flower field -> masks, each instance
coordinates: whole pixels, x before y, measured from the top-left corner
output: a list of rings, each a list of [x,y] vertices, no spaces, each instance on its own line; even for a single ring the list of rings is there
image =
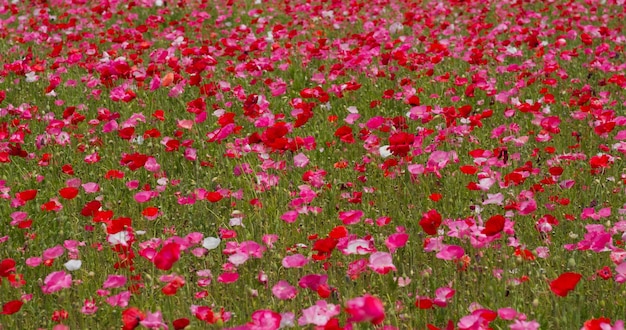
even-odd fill
[[[0,329],[512,329],[623,329],[626,316],[626,173],[623,160],[626,150],[626,4],[624,0],[480,1],[342,0],[133,0],[40,0],[0,2]]]

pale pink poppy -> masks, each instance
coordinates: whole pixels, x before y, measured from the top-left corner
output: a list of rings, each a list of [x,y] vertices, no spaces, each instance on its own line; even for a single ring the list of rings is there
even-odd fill
[[[449,300],[455,295],[456,291],[453,289],[449,287],[439,287],[435,292],[435,298],[433,299],[433,303],[438,306],[441,307],[446,307],[448,303]]]
[[[297,294],[297,291],[295,287],[291,286],[288,282],[284,280],[280,280],[279,282],[272,287],[272,292],[275,297],[282,300],[286,300],[295,298]]]
[[[380,274],[385,274],[391,271],[395,271],[396,269],[395,265],[393,265],[393,259],[391,253],[381,252],[376,252],[370,255],[368,267],[374,271]]]
[[[159,311],[153,312],[155,313],[147,312],[145,314],[145,318],[139,322],[141,325],[149,329],[165,329],[167,330],[168,328],[167,324],[163,322],[163,318],[161,312]]]
[[[531,320],[532,321],[520,320],[515,320],[510,326],[509,324],[509,329],[514,330],[535,330],[540,329],[540,325],[537,321]],[[609,324],[609,328],[610,330],[610,326]]]
[[[270,249],[274,247],[274,243],[278,240],[278,235],[272,234],[267,234],[263,236],[263,243]]]
[[[55,259],[61,256],[65,253],[65,249],[60,245],[57,245],[57,246],[44,250],[42,256],[44,260],[53,259]]]
[[[283,258],[282,263],[283,267],[288,268],[299,268],[303,267],[307,264],[309,260],[304,256],[301,254],[294,254],[296,255],[287,256]]]
[[[333,317],[341,313],[341,306],[332,304],[328,304],[325,300],[318,300],[316,304],[308,308],[302,310],[302,316],[298,320],[298,325],[301,326],[312,324],[319,326],[323,326]]]
[[[294,157],[294,166],[302,168],[307,166],[309,162],[309,158],[305,155],[302,153],[300,153],[295,156]]]
[[[40,257],[29,257],[25,262],[26,265],[30,267],[36,267],[40,265],[43,261],[44,260]]]
[[[501,308],[497,310],[498,316],[504,320],[513,320],[517,316],[517,312],[515,309],[507,307],[503,308]]]

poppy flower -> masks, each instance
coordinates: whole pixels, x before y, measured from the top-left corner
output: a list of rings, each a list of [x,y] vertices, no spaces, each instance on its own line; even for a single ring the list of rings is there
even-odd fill
[[[130,307],[123,311],[122,314],[123,330],[131,330],[136,328],[145,317],[145,314],[135,307]]]
[[[347,322],[370,322],[375,325],[382,323],[384,321],[385,317],[384,305],[380,299],[366,294],[365,296],[352,299],[346,303],[346,311],[350,316]]]
[[[19,300],[14,300],[4,304],[2,307],[2,312],[0,312],[0,314],[6,315],[10,315],[18,312],[21,308],[23,304],[23,302]]]
[[[574,289],[582,277],[582,275],[577,273],[567,272],[562,274],[556,279],[550,282],[550,288],[552,292],[559,296],[564,297],[572,290]]]
[[[36,197],[38,191],[34,189],[30,190],[27,190],[16,193],[16,198],[24,202],[32,200]]]
[[[429,210],[428,212],[424,213],[422,218],[419,223],[422,228],[427,234],[432,235],[437,234],[437,230],[442,223],[442,219],[440,215],[437,210]]]
[[[335,137],[339,137],[342,142],[350,144],[355,142],[355,141],[352,128],[348,126],[345,125],[340,127],[335,131],[334,135]]]
[[[432,299],[427,297],[419,297],[416,301],[414,305],[420,309],[428,309],[432,308],[434,304]]]
[[[155,255],[153,260],[155,267],[161,270],[165,270],[166,271],[171,269],[174,263],[178,261],[180,257],[180,245],[176,243],[168,243]]]
[[[208,192],[206,196],[206,198],[209,202],[214,203],[215,203],[221,200],[223,197],[219,192],[215,191],[213,192]]]
[[[504,216],[500,215],[495,215],[491,217],[490,217],[485,224],[485,229],[482,230],[482,233],[488,236],[494,236],[501,232],[504,228],[505,223],[505,219]]]
[[[393,134],[389,138],[389,149],[392,154],[399,157],[403,157],[407,155],[411,149],[411,146],[415,140],[415,135],[405,132],[398,132]]]
[[[173,321],[173,326],[175,330],[181,330],[186,328],[190,323],[189,319],[187,318],[181,318]]]
[[[0,277],[7,277],[15,271],[16,262],[12,259],[8,258],[9,259],[5,259],[0,262]]]
[[[78,188],[72,187],[66,187],[59,190],[59,194],[62,198],[70,200],[74,198],[78,195],[79,191]]]

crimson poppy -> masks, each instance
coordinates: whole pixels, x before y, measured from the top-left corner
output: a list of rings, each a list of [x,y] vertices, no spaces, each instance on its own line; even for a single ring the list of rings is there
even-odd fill
[[[122,313],[123,330],[132,330],[136,328],[145,317],[145,314],[135,307],[130,307],[125,310]]]
[[[23,302],[19,300],[14,300],[4,304],[2,307],[2,312],[0,312],[0,314],[6,315],[10,315],[18,312],[21,308],[23,304]]]
[[[181,330],[186,328],[190,323],[189,319],[187,318],[180,318],[173,321],[173,326],[175,330]]]
[[[572,290],[574,289],[582,277],[582,275],[577,273],[571,272],[567,272],[562,274],[556,279],[550,282],[550,288],[552,292],[559,296],[564,297]]]
[[[16,198],[24,202],[32,200],[36,197],[38,191],[34,189],[30,190],[27,190],[16,193]]]
[[[7,277],[15,271],[15,267],[16,263],[13,259],[9,258],[5,259],[0,262],[0,277]]]
[[[66,187],[59,190],[59,194],[62,198],[70,200],[74,198],[78,195],[79,191],[78,188],[72,187]]]
[[[407,155],[411,149],[411,146],[415,140],[415,135],[405,132],[399,132],[392,134],[389,138],[389,151],[394,155],[399,157],[403,157]]]
[[[176,243],[168,243],[155,255],[153,260],[155,267],[161,270],[165,270],[166,271],[172,268],[173,264],[179,260],[180,256],[180,245]]]
[[[437,228],[441,225],[442,221],[441,215],[439,214],[437,210],[429,210],[428,212],[424,213],[422,218],[419,223],[420,225],[427,234],[432,235],[437,234]]]
[[[501,215],[498,214],[493,216],[489,218],[485,224],[485,229],[482,230],[482,233],[488,236],[494,236],[501,232],[504,228],[505,222],[505,217]]]

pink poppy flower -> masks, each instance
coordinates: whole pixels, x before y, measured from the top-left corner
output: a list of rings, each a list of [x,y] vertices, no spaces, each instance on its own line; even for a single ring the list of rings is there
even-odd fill
[[[393,265],[392,255],[390,253],[382,252],[376,252],[371,254],[369,260],[369,268],[376,272],[380,274],[386,274],[390,271],[395,271],[396,269],[395,265]]]
[[[81,313],[88,315],[94,314],[98,309],[98,308],[95,303],[95,299],[85,299],[83,307],[81,309]]]
[[[301,254],[294,254],[296,255],[287,256],[283,258],[282,263],[283,267],[288,268],[300,268],[306,265],[309,261],[306,257]]]
[[[126,283],[127,279],[125,276],[121,275],[109,275],[103,284],[103,289],[118,288],[124,286]]]
[[[317,291],[318,287],[327,283],[328,279],[328,275],[314,274],[304,275],[299,281],[298,284],[301,288],[306,288],[310,289],[314,291]]]
[[[41,287],[44,294],[50,294],[61,290],[65,288],[70,288],[72,284],[72,276],[64,271],[57,271],[59,272],[54,272],[50,274],[46,277],[44,281],[44,285]]]
[[[237,281],[239,277],[239,274],[235,272],[225,272],[227,273],[223,273],[218,276],[218,282],[226,284],[233,283]]]
[[[111,296],[106,299],[106,302],[110,305],[114,307],[124,307],[128,306],[128,305],[131,295],[130,291],[124,291],[116,295],[112,296]]]
[[[453,245],[445,245],[436,255],[436,257],[443,260],[457,260],[462,257],[465,253],[463,248],[459,246]]]
[[[57,245],[57,246],[44,250],[42,257],[45,260],[51,259],[55,259],[61,256],[65,253],[65,249],[60,245]]]
[[[258,310],[253,313],[251,317],[252,321],[246,324],[248,330],[275,330],[280,328],[281,324],[282,317],[279,313],[269,310]]]
[[[302,316],[298,320],[298,324],[301,326],[312,324],[319,326],[323,326],[333,317],[341,313],[341,308],[339,305],[329,304],[324,300],[318,300],[316,304],[308,308],[302,310]]]
[[[360,222],[361,218],[364,214],[363,211],[359,210],[353,210],[349,211],[339,212],[339,218],[343,223],[345,225],[351,225]]]
[[[407,242],[409,237],[408,234],[404,233],[396,233],[391,235],[390,235],[385,242],[385,244],[391,253],[393,253],[399,248],[401,248],[405,246]]]
[[[273,286],[272,291],[273,295],[279,299],[283,300],[292,299],[296,297],[297,293],[297,289],[289,284],[289,282],[282,280],[280,280],[277,284]]]
[[[162,315],[160,311],[158,311],[154,313],[148,312],[146,312],[145,317],[144,319],[140,321],[140,325],[141,325],[149,329],[158,329],[162,328],[167,330],[168,328],[167,324],[164,323]]]

